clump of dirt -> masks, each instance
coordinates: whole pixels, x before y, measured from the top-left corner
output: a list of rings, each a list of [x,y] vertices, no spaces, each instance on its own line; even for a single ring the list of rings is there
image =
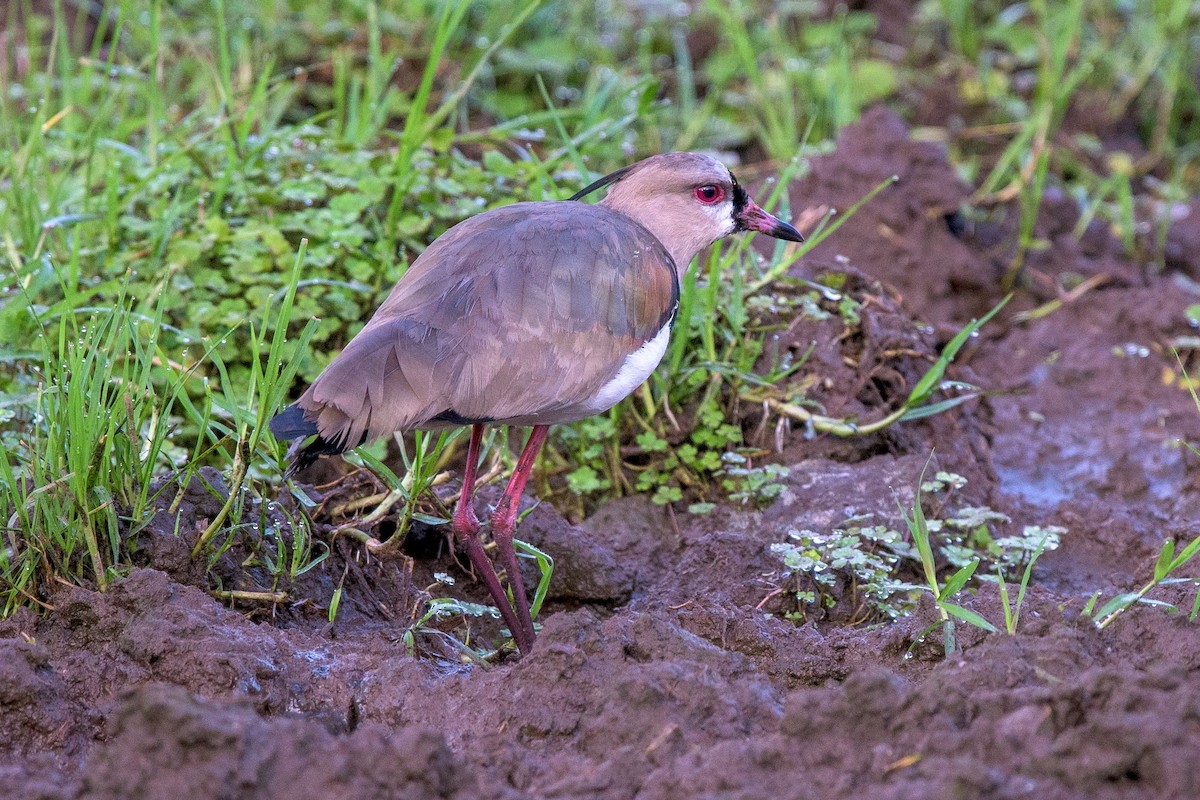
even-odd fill
[[[91,768],[82,778],[79,794],[91,798],[175,798],[193,796],[218,796],[266,798],[382,796],[400,798],[456,798],[478,796],[476,776],[463,768],[462,760],[451,751],[442,733],[430,728],[409,727],[399,730],[366,722],[351,732],[312,725],[310,719],[285,715],[265,718],[250,704],[208,702],[177,686],[150,682],[122,693],[107,726],[107,742],[98,748]]]
[[[897,291],[857,269],[849,259],[839,254],[834,265],[815,258],[805,264],[810,279],[807,290],[779,296],[790,305],[763,320],[762,326],[779,328],[769,337],[757,367],[764,374],[781,364],[799,364],[797,371],[768,389],[749,392],[749,398],[761,398],[763,405],[745,402],[742,422],[749,432],[746,441],[773,453],[784,464],[818,457],[853,462],[884,454],[929,453],[936,443],[944,455],[963,465],[968,479],[983,478],[982,485],[994,483],[988,450],[989,415],[986,407],[964,416],[936,416],[918,424],[885,427],[875,433],[850,436],[821,436],[822,428],[771,409],[770,400],[796,405],[827,418],[864,428],[900,410],[921,378],[932,368],[940,352],[934,329],[912,318]],[[979,378],[968,366],[954,365],[948,374],[965,386],[979,383]]]
[[[838,234],[811,250],[807,264],[847,264],[896,289],[909,310],[918,310],[924,319],[943,326],[984,315],[1002,296],[997,287],[1005,267],[984,248],[975,247],[958,233],[964,223],[959,219],[972,194],[970,188],[958,177],[939,145],[911,140],[905,123],[891,111],[879,106],[867,111],[859,122],[842,130],[834,156],[812,159],[810,173],[788,189],[792,208],[806,208],[817,202],[841,210],[851,207],[879,185],[895,180],[852,218]]]
[[[1108,239],[1072,241],[1070,209],[1051,202],[1041,232],[1052,245],[1031,263],[1030,284],[962,354],[952,376],[988,389],[986,397],[844,448],[795,426],[785,432],[780,458],[790,469],[778,500],[764,509],[723,506],[703,517],[631,497],[609,503],[576,526],[541,504],[524,519],[520,534],[556,557],[556,573],[535,652],[486,667],[467,664],[436,628],[402,636],[432,594],[482,600],[486,595],[446,548],[381,560],[344,536],[333,540],[327,560],[287,585],[283,603],[227,607],[186,553],[221,497],[215,473],[182,496],[183,525],[157,518],[138,540],[142,564],[104,593],[64,587],[48,598],[54,609],[0,621],[0,796],[57,799],[202,796],[300,799],[354,796],[531,798],[826,797],[1164,798],[1200,795],[1200,628],[1185,615],[1138,605],[1103,631],[1083,612],[1095,592],[1104,600],[1148,581],[1163,537],[1191,538],[1200,527],[1196,458],[1179,441],[1200,442],[1200,415],[1180,383],[1171,347],[1192,332],[1184,310],[1197,300],[1190,282],[1147,274]],[[901,179],[796,267],[798,277],[845,276],[843,290],[860,301],[861,322],[849,338],[844,320],[797,315],[777,344],[795,353],[817,342],[809,364],[793,377],[829,411],[867,417],[904,396],[946,338],[999,301],[1008,223],[966,230],[956,220],[970,194],[936,145],[912,141],[898,117],[878,109],[844,131],[835,152],[814,160],[811,175],[792,189],[793,208],[817,198],[844,207],[893,173]],[[854,517],[898,526],[897,502],[908,506],[931,449],[938,467],[967,476],[964,496],[1022,524],[1063,525],[1062,547],[1040,559],[1015,636],[959,626],[960,654],[944,660],[935,637],[920,636],[938,617],[930,602],[897,623],[860,628],[828,621],[798,625],[780,616],[784,566],[771,548],[795,528],[827,531]],[[1030,314],[1059,273],[1109,276],[1045,313]],[[229,589],[263,543],[238,539],[213,569]],[[989,587],[961,598],[966,607],[1002,625],[999,593]],[[498,622],[473,618],[457,637],[494,639]],[[1190,584],[1155,596],[1187,608],[1195,595]],[[329,623],[328,598],[342,586],[342,612]],[[255,587],[275,589],[256,561]],[[1186,227],[1167,242],[1188,242]]]

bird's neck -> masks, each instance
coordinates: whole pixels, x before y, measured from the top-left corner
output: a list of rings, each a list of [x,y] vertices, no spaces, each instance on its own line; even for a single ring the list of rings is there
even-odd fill
[[[657,209],[661,213],[646,214],[646,204],[636,197],[625,198],[617,193],[611,192],[599,204],[625,215],[649,230],[659,241],[671,256],[681,277],[687,270],[698,252],[712,243],[704,237],[688,233],[690,227],[685,220],[679,218],[668,209]]]

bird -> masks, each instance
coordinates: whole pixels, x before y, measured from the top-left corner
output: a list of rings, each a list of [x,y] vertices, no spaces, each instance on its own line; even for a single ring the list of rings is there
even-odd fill
[[[452,531],[490,593],[522,657],[531,653],[535,632],[513,545],[519,501],[550,426],[575,422],[610,409],[647,379],[663,358],[679,305],[682,276],[700,250],[735,232],[758,232],[786,241],[803,242],[800,231],[758,206],[722,161],[701,152],[669,152],[649,157],[601,177],[566,200],[518,202],[469,217],[440,235],[416,258],[369,321],[296,401],[274,416],[269,426],[277,440],[292,440],[290,474],[324,456],[341,453],[381,436],[418,429],[470,428],[462,485],[451,522]],[[487,425],[528,426],[532,429],[491,519],[491,534],[511,591],[512,603],[482,545],[473,499],[483,433]],[[605,198],[592,205],[582,198],[606,188]]]

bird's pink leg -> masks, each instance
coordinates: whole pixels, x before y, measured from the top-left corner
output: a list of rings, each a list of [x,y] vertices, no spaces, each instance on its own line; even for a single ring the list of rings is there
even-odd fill
[[[496,543],[499,560],[506,570],[517,614],[523,626],[522,634],[516,640],[522,654],[528,654],[534,642],[534,632],[528,599],[524,589],[513,544],[514,529],[520,501],[525,486],[548,431],[548,425],[538,425],[533,428],[505,491],[492,516],[492,535]]]
[[[501,584],[493,564],[486,554],[479,537],[480,523],[473,509],[473,498],[483,430],[481,423],[472,426],[464,470],[461,493],[452,519],[452,529],[457,539],[463,543],[470,561],[485,583],[505,622],[523,654],[528,652],[528,646],[523,644],[525,631],[523,621],[518,619]]]

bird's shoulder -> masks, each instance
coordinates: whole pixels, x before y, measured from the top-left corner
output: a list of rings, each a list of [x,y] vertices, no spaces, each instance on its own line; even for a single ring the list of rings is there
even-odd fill
[[[458,328],[469,317],[476,317],[471,327],[482,332],[488,327],[476,314],[505,317],[510,325],[528,317],[534,324],[572,327],[602,319],[613,330],[638,339],[655,336],[678,302],[678,272],[668,252],[645,227],[611,208],[570,201],[517,203],[488,211],[463,221],[435,240],[413,264],[377,313],[378,323],[399,318],[423,321],[439,329]]]
[[[664,247],[648,229],[627,215],[603,206],[573,201],[535,201],[517,203],[486,211],[458,223],[435,240],[413,264],[409,274],[420,274],[428,262],[437,262],[438,269],[455,268],[464,269],[489,262],[498,267],[508,262],[530,269],[530,259],[559,260],[575,255],[593,256],[599,261],[619,269],[632,265],[632,256],[643,256],[662,266],[676,267]]]

